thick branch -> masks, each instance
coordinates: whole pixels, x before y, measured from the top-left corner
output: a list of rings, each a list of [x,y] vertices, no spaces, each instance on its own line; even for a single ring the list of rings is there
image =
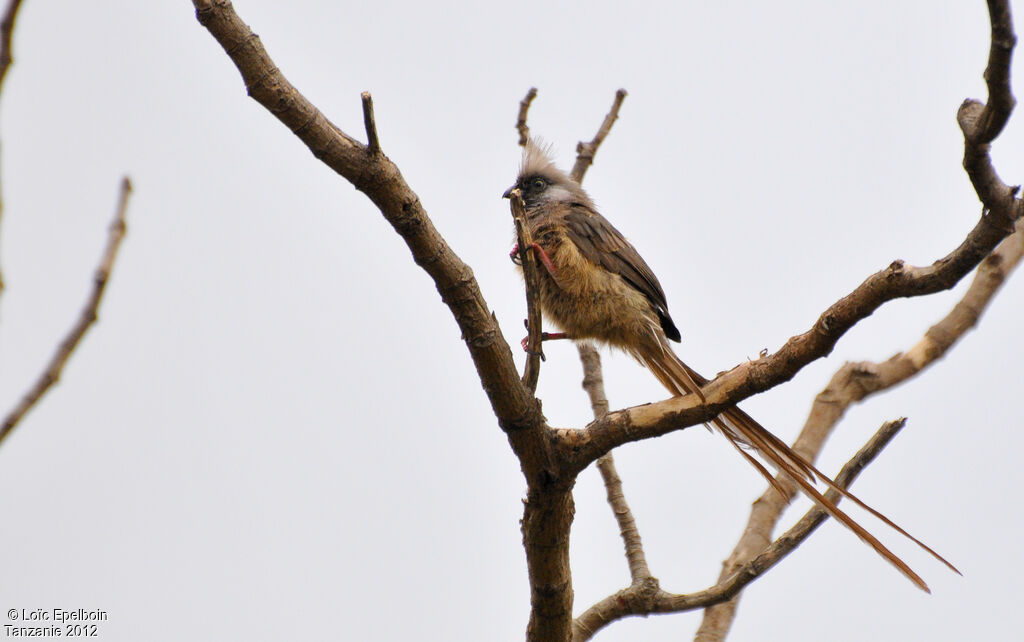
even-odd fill
[[[723,374],[701,389],[706,402],[702,404],[695,394],[613,412],[582,430],[559,430],[561,446],[573,454],[573,467],[581,469],[609,450],[622,444],[658,436],[686,427],[706,422],[726,408],[752,395],[788,381],[807,364],[830,353],[838,339],[859,321],[869,316],[884,303],[897,298],[926,295],[952,287],[987,255],[1008,233],[1004,228],[990,225],[984,217],[968,235],[964,242],[948,256],[927,267],[906,267],[900,260],[871,276],[851,293],[828,308],[809,331],[790,339],[778,352],[757,361],[744,363]],[[1015,216],[1020,210],[1018,202],[1014,201]]]
[[[815,399],[811,412],[794,448],[810,460],[816,457],[827,437],[849,406],[871,395],[896,385],[922,371],[944,355],[968,330],[976,325],[983,311],[1024,254],[1024,233],[1018,220],[1015,233],[1004,240],[981,264],[968,291],[947,316],[927,331],[924,337],[907,352],[898,354],[883,363],[847,363],[833,376],[828,385]],[[1015,104],[1010,87],[1009,70],[1015,38],[1008,3],[989,1],[992,32],[989,60],[985,73],[989,94],[988,105],[966,100],[957,114],[965,135],[965,168],[980,197],[998,201],[1008,188],[997,179],[988,154],[989,143],[1002,131]],[[729,575],[749,559],[762,542],[768,539],[788,502],[770,488],[754,503],[745,532],[731,555],[723,564],[722,577]],[[738,597],[708,609],[696,637],[697,642],[724,639],[735,616]],[[780,479],[792,497],[796,489],[789,479]]]
[[[910,267],[898,260],[885,269],[873,274],[851,293],[828,308],[807,332],[792,338],[775,353],[757,361],[741,364],[706,385],[702,390],[706,404],[699,403],[696,395],[675,398],[658,403],[611,413],[581,431],[560,431],[561,447],[572,455],[574,468],[581,469],[618,445],[657,436],[708,420],[730,405],[789,380],[807,364],[830,353],[841,336],[887,301],[897,298],[927,295],[950,288],[981,262],[1013,229],[1022,212],[1021,201],[1015,197],[1018,188],[1005,185],[996,175],[988,154],[990,137],[998,133],[1014,105],[1009,86],[1009,55],[1015,41],[1007,1],[990,0],[990,12],[993,23],[993,44],[986,76],[991,91],[988,105],[968,101],[960,108],[958,118],[965,140],[965,167],[984,207],[983,216],[957,248],[930,266]]]
[[[481,293],[471,270],[451,249],[434,227],[418,197],[405,182],[397,167],[383,153],[376,153],[339,129],[290,84],[270,58],[259,39],[238,16],[228,0],[193,0],[199,22],[215,37],[240,71],[249,95],[289,128],[315,156],[367,195],[407,244],[415,261],[433,280],[443,300],[454,316],[499,423],[506,432],[529,481],[555,476],[548,446],[542,434],[543,419],[537,402],[520,381],[510,350]]]
[[[922,338],[908,350],[897,354],[882,363],[862,362],[847,363],[836,372],[825,389],[816,397],[804,431],[826,432],[840,420],[848,407],[872,395],[897,385],[914,376],[940,360],[967,332],[977,325],[981,316],[1012,272],[1020,263],[1024,254],[1024,221],[1018,221],[1015,233],[1006,239],[980,265],[969,288],[946,316],[927,330]]]
[[[94,275],[93,288],[77,320],[68,333],[60,343],[43,372],[18,403],[9,413],[0,426],[0,443],[15,428],[28,411],[32,409],[51,387],[57,383],[68,360],[87,331],[98,320],[98,310],[122,240],[126,231],[125,217],[131,188],[130,180],[126,176],[122,181],[118,202],[113,220],[109,227],[108,240]]]
[[[569,537],[573,514],[571,490],[555,487],[546,489],[532,488],[524,513],[523,531],[531,584],[531,612],[528,640],[567,640],[572,632],[571,616],[573,593],[568,553]],[[622,484],[615,469],[612,456],[609,452],[597,462],[623,539],[634,590],[645,596],[654,596],[658,590],[657,580],[650,575],[638,530],[622,490]],[[525,213],[518,190],[513,190],[511,198],[527,292],[529,354],[524,382],[532,391],[535,387],[539,353],[540,315],[537,293],[536,266],[532,252],[527,251],[532,241],[526,234]],[[584,371],[583,386],[589,394],[595,417],[601,417],[609,409],[603,386],[599,355],[590,344],[577,344]],[[580,164],[585,145],[580,143],[575,180],[581,181],[599,145],[608,134],[625,94],[621,89],[595,138],[586,148],[590,162]],[[529,139],[528,110],[537,90],[532,87],[521,102],[516,126],[520,134],[519,144],[524,146]]]
[[[569,555],[569,535],[575,511],[571,487],[530,488],[525,502],[522,529],[527,557],[531,597],[531,610],[526,639],[530,642],[560,641],[571,639],[573,592]]]

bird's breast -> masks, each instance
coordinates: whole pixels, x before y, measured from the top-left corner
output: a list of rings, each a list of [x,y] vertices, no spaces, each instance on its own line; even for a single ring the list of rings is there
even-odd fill
[[[545,318],[576,339],[591,339],[622,347],[633,345],[642,337],[650,337],[652,324],[659,327],[657,318],[645,296],[629,285],[618,275],[587,259],[574,244],[563,226],[549,224],[538,226],[533,232],[534,241],[546,252],[557,271],[554,276],[541,266],[540,273],[540,302]]]

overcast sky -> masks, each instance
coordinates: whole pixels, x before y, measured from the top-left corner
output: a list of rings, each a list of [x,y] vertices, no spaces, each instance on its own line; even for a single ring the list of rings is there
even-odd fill
[[[124,172],[134,180],[128,232],[99,317],[57,386],[0,447],[0,608],[103,609],[101,640],[522,640],[530,600],[519,526],[525,482],[483,394],[455,322],[402,242],[367,199],[315,159],[290,132],[247,96],[238,73],[185,1],[25,2],[15,34],[15,60],[0,100],[4,204],[0,259],[7,288],[0,303],[0,410],[22,396],[76,316],[87,294]],[[455,251],[470,265],[512,345],[523,335],[523,287],[510,262],[511,220],[501,193],[513,182],[519,158],[514,125],[518,102],[531,85],[540,89],[529,122],[568,169],[576,141],[592,136],[620,86],[630,95],[584,184],[604,214],[630,238],[659,276],[683,339],[679,354],[705,375],[727,369],[808,329],[827,306],[895,259],[926,265],[954,249],[977,220],[981,208],[961,167],[962,140],[954,115],[964,97],[983,98],[989,27],[984,2],[515,3],[503,4],[237,0],[234,7],[259,35],[281,71],[341,129],[363,138],[359,92],[372,91],[382,143]],[[960,566],[959,578],[878,523],[863,519],[930,583],[934,595],[924,595],[841,526],[829,522],[804,546],[745,592],[731,640],[1008,640],[1024,603],[1021,510],[1020,335],[1024,282],[1015,275],[972,333],[926,375],[850,411],[823,454],[820,468],[833,474],[883,421],[908,415],[907,428],[855,485],[858,494]],[[689,592],[712,585],[764,483],[721,437],[697,428],[615,451],[654,574],[668,591]],[[845,360],[882,360],[911,346],[961,296],[964,287],[925,299],[891,302],[842,338],[832,355],[742,406],[787,441],[796,435],[816,394]],[[629,583],[626,561],[595,469],[578,479],[572,557],[577,612]],[[572,345],[551,344],[538,391],[551,425],[580,427],[591,417]],[[657,380],[627,357],[605,352],[606,391],[616,409],[666,397]],[[699,625],[699,613],[620,621],[596,637],[603,641],[688,639]],[[996,166],[1008,184],[1024,182],[1020,113],[995,144]],[[808,508],[803,499],[786,515],[788,525]]]

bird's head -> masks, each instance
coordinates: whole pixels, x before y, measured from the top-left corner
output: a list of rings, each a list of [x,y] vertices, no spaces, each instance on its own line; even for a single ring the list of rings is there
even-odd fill
[[[555,166],[549,156],[549,149],[530,140],[524,149],[522,164],[515,184],[503,194],[503,198],[509,198],[513,190],[518,188],[522,194],[527,210],[554,203],[579,203],[592,207],[591,201],[580,185]]]

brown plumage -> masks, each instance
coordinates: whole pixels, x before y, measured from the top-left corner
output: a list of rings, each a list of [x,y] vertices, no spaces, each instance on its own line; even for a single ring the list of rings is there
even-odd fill
[[[545,317],[574,340],[595,340],[624,350],[649,369],[671,394],[678,396],[695,393],[704,399],[700,389],[707,381],[678,358],[667,340],[680,341],[680,333],[670,316],[664,291],[650,267],[619,231],[598,212],[583,188],[552,164],[544,150],[531,142],[526,148],[520,173],[512,189],[519,188],[525,202],[529,231],[556,271],[540,270],[540,304]],[[905,563],[854,520],[827,499],[814,486],[818,478],[913,541],[957,573],[957,569],[930,548],[848,492],[843,490],[738,407],[731,407],[710,421],[780,494],[785,492],[772,475],[749,451],[756,452],[777,469],[786,472],[808,496],[885,558],[923,590],[929,591],[923,580]]]

